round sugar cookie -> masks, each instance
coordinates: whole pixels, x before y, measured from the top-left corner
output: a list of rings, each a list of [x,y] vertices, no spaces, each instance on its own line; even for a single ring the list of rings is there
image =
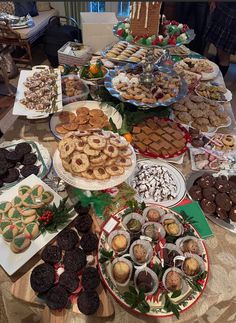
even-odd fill
[[[15,253],[19,253],[25,250],[30,246],[31,242],[31,241],[27,235],[23,233],[21,234],[16,236],[11,242],[10,246],[11,250]]]
[[[12,220],[13,221],[17,221],[21,219],[21,214],[18,209],[19,208],[13,207],[8,211],[8,218]]]
[[[24,229],[24,233],[27,235],[29,235],[31,240],[35,239],[39,234],[39,226],[36,222],[32,222],[32,223],[27,224]]]
[[[18,229],[15,225],[11,224],[12,225],[6,226],[3,230],[3,231],[2,235],[4,240],[8,242],[11,242],[18,233]]]
[[[23,185],[19,187],[18,191],[18,195],[21,196],[25,195],[25,194],[31,190],[31,187],[27,185]]]

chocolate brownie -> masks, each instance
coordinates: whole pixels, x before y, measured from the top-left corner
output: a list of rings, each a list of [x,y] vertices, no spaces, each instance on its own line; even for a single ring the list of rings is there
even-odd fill
[[[216,210],[216,214],[220,219],[224,220],[228,218],[228,214],[227,211],[218,206],[217,206]]]
[[[98,239],[96,235],[97,234],[92,233],[88,233],[83,235],[80,242],[81,246],[85,252],[85,253],[89,253],[96,250],[98,245]]]
[[[61,259],[62,255],[62,250],[57,246],[51,245],[47,245],[44,249],[42,253],[41,257],[43,261],[50,264],[54,264],[58,263]]]
[[[0,160],[0,177],[4,176],[6,174],[8,169],[7,164],[8,164],[6,160]]]
[[[33,290],[38,293],[42,293],[47,291],[53,286],[54,282],[54,270],[53,266],[43,263],[45,264],[41,264],[34,268],[31,274],[30,279],[30,283]]]
[[[81,269],[85,267],[87,262],[86,260],[86,256],[84,252],[81,248],[75,248],[75,249],[70,251],[66,251],[63,261],[65,270],[68,270],[76,272],[80,271]]]
[[[215,197],[218,192],[216,188],[214,187],[211,187],[203,189],[202,193],[204,198],[213,202],[215,199]]]
[[[23,167],[23,169],[22,167],[20,171],[22,176],[26,178],[27,177],[33,174],[36,175],[39,173],[40,166],[32,165],[27,165]]]
[[[203,198],[200,204],[201,204],[201,207],[204,212],[208,214],[213,214],[215,212],[216,208],[216,204],[214,202],[210,201],[205,198]]]
[[[90,209],[90,206],[83,207],[81,204],[80,200],[79,202],[77,202],[74,206],[75,211],[80,215],[84,215],[89,213]]]
[[[64,250],[70,250],[74,248],[79,241],[79,238],[75,230],[69,229],[64,231],[63,231],[59,234],[57,238],[57,242],[60,248]]]
[[[25,154],[21,163],[24,165],[31,165],[35,164],[36,160],[37,162],[37,157],[35,153],[29,153]]]
[[[233,206],[230,211],[229,214],[230,219],[234,222],[236,222],[236,206]]]
[[[86,267],[83,272],[82,277],[82,285],[85,290],[96,289],[98,286],[100,282],[100,277],[97,269],[93,267]]]
[[[205,174],[207,175],[203,175],[198,181],[199,186],[203,188],[208,188],[213,186],[215,182],[215,180],[213,176],[209,174]]]
[[[236,189],[234,188],[232,188],[229,193],[229,196],[231,200],[233,203],[234,204],[236,204]]]
[[[18,144],[17,144],[15,148],[16,153],[17,152],[20,152],[24,154],[24,155],[30,153],[32,149],[31,145],[29,143],[23,142]]]
[[[66,290],[66,289],[59,285],[53,287],[47,292],[46,299],[46,303],[49,308],[53,310],[57,310],[65,308],[68,302],[68,293]]]
[[[79,282],[80,281],[78,276],[79,275],[72,271],[65,271],[60,275],[59,280],[59,285],[63,287],[70,293],[72,293],[78,288]]]
[[[16,179],[17,181],[20,175],[19,172],[16,168],[11,168],[9,169],[8,169],[7,173],[2,177],[2,181],[5,183],[11,183],[16,181]]]
[[[92,225],[93,221],[90,215],[86,214],[88,215],[81,216],[76,218],[75,222],[74,220],[74,225],[77,231],[80,232],[84,233],[89,231]]]
[[[192,186],[189,190],[189,193],[192,198],[193,199],[197,201],[200,201],[202,198],[202,190],[200,186],[196,185]]]
[[[232,204],[232,202],[229,197],[226,193],[218,193],[215,198],[215,201],[217,205],[218,206],[225,210],[226,211],[230,211]]]
[[[6,156],[5,156],[8,161],[19,162],[22,160],[23,156],[22,152],[17,152],[13,150],[12,151],[8,151],[6,152]]]
[[[100,300],[98,294],[95,290],[87,290],[79,293],[77,300],[77,304],[80,311],[82,313],[86,315],[91,315],[95,313],[98,309],[99,308]]]

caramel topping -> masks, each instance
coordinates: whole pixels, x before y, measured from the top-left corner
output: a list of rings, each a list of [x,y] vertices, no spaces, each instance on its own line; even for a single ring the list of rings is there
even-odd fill
[[[114,147],[112,146],[108,146],[108,151],[110,152],[114,152]]]
[[[103,168],[99,168],[98,171],[101,175],[105,174],[105,170]]]
[[[76,164],[80,166],[81,165],[83,164],[82,160],[80,159],[76,159]]]

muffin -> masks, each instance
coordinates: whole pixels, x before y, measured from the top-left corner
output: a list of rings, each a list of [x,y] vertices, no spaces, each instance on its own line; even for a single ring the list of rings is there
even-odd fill
[[[130,219],[128,223],[127,222],[127,227],[130,232],[135,234],[136,233],[140,232],[142,226],[140,222],[141,221],[139,221],[136,219]]]

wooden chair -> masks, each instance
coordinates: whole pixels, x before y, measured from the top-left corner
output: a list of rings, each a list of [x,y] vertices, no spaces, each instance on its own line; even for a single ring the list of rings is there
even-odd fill
[[[12,29],[6,20],[0,22],[0,44],[6,45],[9,46],[14,46],[19,47],[26,50],[26,54],[19,58],[13,58],[15,62],[30,64],[32,67],[32,61],[31,48],[29,44],[26,40],[22,40],[20,34]]]

